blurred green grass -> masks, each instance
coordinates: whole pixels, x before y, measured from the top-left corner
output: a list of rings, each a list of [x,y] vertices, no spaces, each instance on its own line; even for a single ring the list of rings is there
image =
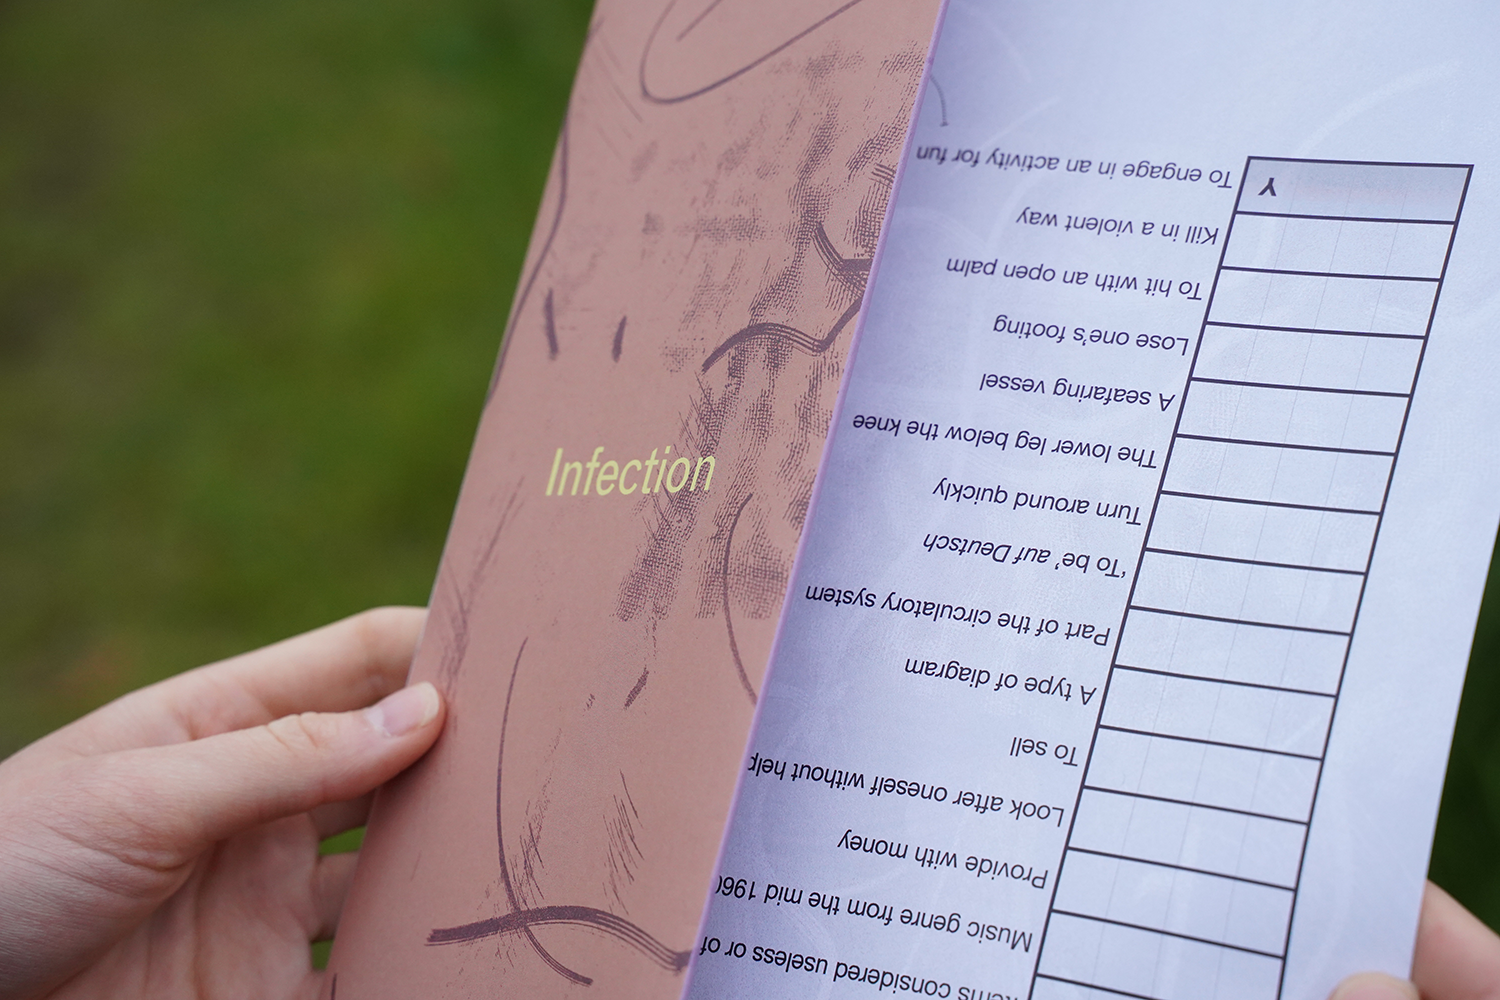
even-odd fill
[[[310,0],[15,1],[0,7],[0,513],[0,756],[91,707],[137,685],[379,603],[425,603],[566,100],[591,5],[577,0]]]
[[[10,1],[0,12],[0,757],[130,688],[378,604],[425,602],[589,16],[586,0],[260,0]],[[1500,686],[1500,600],[1486,603],[1444,794],[1432,875],[1494,926],[1500,921]]]

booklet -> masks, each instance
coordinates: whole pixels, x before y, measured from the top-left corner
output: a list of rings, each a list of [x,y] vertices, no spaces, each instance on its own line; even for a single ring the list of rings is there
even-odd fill
[[[1446,754],[1500,507],[1497,193],[1496,64],[1470,6],[1272,2],[1241,7],[999,0],[599,0],[413,670],[450,699],[448,730],[429,756],[381,793],[331,960],[326,997],[941,997],[961,1000],[1318,999],[1355,970],[1407,974]]]

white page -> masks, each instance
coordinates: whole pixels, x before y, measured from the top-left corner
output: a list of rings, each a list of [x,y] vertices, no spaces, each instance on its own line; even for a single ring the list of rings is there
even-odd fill
[[[1495,66],[1480,5],[1021,3],[951,0],[937,40],[796,569],[686,995],[809,997],[914,993],[965,998],[1313,998],[1360,968],[1406,974],[1452,724],[1497,520],[1496,319]]]

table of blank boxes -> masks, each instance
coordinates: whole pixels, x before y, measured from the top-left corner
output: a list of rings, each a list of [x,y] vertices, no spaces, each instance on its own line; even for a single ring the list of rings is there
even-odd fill
[[[1031,997],[1274,1000],[1280,993],[1304,849],[1328,738],[1376,540],[1469,175],[1469,167],[1252,158],[1247,164],[1126,613],[1039,958]]]

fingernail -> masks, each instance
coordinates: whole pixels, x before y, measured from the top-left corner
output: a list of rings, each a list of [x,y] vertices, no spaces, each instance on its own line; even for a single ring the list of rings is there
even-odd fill
[[[1419,994],[1414,985],[1407,981],[1398,979],[1382,973],[1360,973],[1343,980],[1335,989],[1329,1000],[1419,1000]]]
[[[426,681],[392,693],[375,705],[365,710],[366,717],[377,730],[390,737],[402,736],[426,725],[437,715],[440,708],[440,698],[434,686]]]

